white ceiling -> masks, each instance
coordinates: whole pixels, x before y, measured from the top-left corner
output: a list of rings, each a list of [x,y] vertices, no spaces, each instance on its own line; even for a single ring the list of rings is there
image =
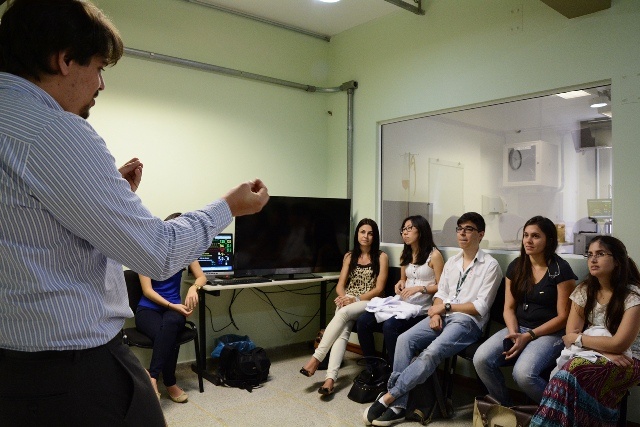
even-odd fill
[[[203,3],[207,3],[289,25],[323,35],[332,36],[359,25],[394,12],[401,11],[408,14],[413,13],[383,0],[342,0],[335,3],[325,3],[318,0],[198,0]],[[411,1],[409,5],[416,6]]]

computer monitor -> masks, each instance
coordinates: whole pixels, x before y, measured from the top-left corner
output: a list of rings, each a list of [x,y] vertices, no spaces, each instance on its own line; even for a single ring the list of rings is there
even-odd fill
[[[593,218],[597,220],[604,220],[612,218],[612,199],[588,199],[587,202],[588,213],[588,217]]]
[[[210,246],[198,259],[200,266],[207,277],[226,276],[233,274],[233,233],[219,233],[213,240]]]

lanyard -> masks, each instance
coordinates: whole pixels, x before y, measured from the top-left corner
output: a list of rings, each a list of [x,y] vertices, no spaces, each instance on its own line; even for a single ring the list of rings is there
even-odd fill
[[[457,284],[455,298],[457,299],[459,293],[463,284],[471,270],[472,270],[474,265],[478,258],[474,258],[474,260],[470,267],[467,268],[467,269],[460,277]]]

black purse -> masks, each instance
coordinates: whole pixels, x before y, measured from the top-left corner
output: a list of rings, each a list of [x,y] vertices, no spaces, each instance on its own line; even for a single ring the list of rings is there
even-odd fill
[[[367,367],[357,375],[348,394],[348,398],[358,403],[368,403],[373,402],[380,393],[387,391],[387,383],[391,372],[386,360],[378,357],[367,357],[359,360],[357,364],[361,366],[365,364]]]

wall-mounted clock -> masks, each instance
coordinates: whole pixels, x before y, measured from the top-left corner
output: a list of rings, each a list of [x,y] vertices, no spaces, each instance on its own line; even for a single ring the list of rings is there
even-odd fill
[[[509,150],[508,155],[508,159],[509,165],[512,170],[517,170],[521,167],[522,163],[522,153],[518,150],[513,148]]]

